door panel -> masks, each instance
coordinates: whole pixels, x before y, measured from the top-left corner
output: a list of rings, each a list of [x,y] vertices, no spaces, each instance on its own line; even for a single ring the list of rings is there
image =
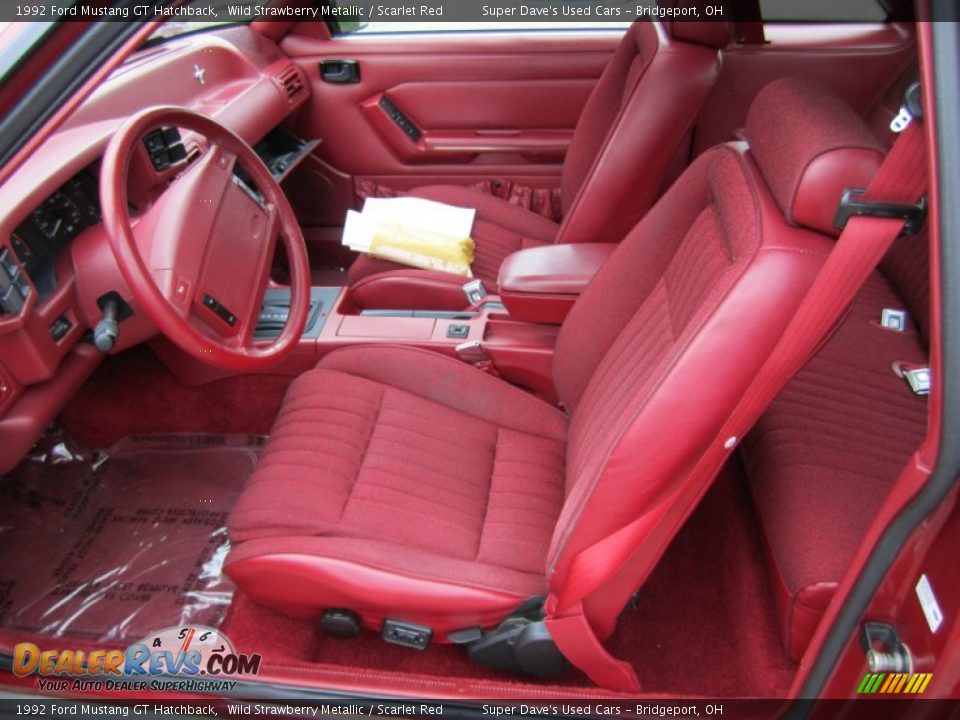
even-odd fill
[[[280,47],[304,69],[314,94],[297,118],[295,128],[302,136],[322,141],[313,158],[289,179],[286,186],[305,225],[340,225],[347,208],[354,206],[354,180],[360,178],[398,190],[436,183],[468,185],[488,179],[502,179],[542,188],[558,188],[563,158],[574,127],[588,95],[622,36],[622,29],[605,31],[437,33],[346,36],[332,39],[295,32],[284,38]],[[695,155],[716,144],[730,140],[744,123],[749,105],[758,90],[776,78],[791,75],[810,77],[828,84],[859,112],[865,113],[916,58],[912,26],[893,24],[768,24],[766,45],[732,45],[724,50],[721,77],[698,122],[691,154]],[[358,83],[331,83],[321,79],[321,62],[354,59],[360,68]]]
[[[337,188],[335,199],[300,209],[310,224],[337,224],[354,199],[341,177],[362,178],[400,190],[433,183],[469,184],[494,178],[510,180],[535,187],[558,188],[563,159],[580,111],[623,34],[621,29],[577,32],[530,32],[437,33],[413,35],[347,36],[330,40],[302,35],[287,35],[281,48],[305,70],[313,91],[310,102],[297,118],[295,130],[305,137],[322,139],[316,155],[341,180],[324,186]],[[357,60],[360,78],[357,83],[332,83],[323,81],[319,66],[325,60]],[[316,183],[319,166],[290,180],[291,184]],[[313,197],[311,187],[292,189],[293,197]]]

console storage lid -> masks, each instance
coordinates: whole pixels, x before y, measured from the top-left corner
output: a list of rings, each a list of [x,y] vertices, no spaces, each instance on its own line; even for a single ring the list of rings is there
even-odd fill
[[[599,268],[615,250],[617,244],[580,243],[576,244],[556,244],[522,250],[507,257],[501,266],[498,281],[500,297],[512,317],[522,321],[553,324],[560,324],[575,301]]]

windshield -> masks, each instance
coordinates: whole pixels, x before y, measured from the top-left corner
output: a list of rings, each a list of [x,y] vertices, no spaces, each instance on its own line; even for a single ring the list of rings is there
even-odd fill
[[[44,38],[55,25],[51,22],[0,22],[0,83],[5,83],[21,62]]]
[[[215,29],[228,25],[248,22],[253,20],[256,4],[240,4],[223,0],[191,0],[177,7],[178,15],[160,26],[151,36],[147,42],[156,42],[191,33]],[[185,19],[191,16],[204,19],[193,20]]]
[[[240,18],[227,20],[202,22],[182,21],[169,21],[162,24],[149,38],[148,42],[155,42],[165,40],[182,35],[221,27],[239,23],[246,22],[250,19],[241,17]]]

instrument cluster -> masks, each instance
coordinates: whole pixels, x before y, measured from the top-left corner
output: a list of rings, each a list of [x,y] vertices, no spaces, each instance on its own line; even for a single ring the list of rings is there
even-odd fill
[[[101,221],[97,178],[88,170],[84,170],[69,180],[32,212],[30,216],[15,229],[11,238],[11,245],[25,271],[31,278],[41,294],[55,287],[55,279],[52,275],[54,262],[59,252],[65,247],[83,230]]]

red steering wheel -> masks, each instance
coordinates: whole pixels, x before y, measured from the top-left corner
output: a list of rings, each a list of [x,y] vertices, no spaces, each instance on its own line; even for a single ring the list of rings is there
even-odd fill
[[[252,148],[239,137],[210,118],[181,107],[155,107],[133,116],[116,131],[104,154],[100,179],[100,188],[104,222],[118,266],[137,303],[162,333],[186,352],[208,364],[235,371],[253,371],[267,367],[291,353],[301,336],[307,319],[311,284],[306,247],[293,211],[276,181]],[[209,145],[201,157],[184,168],[145,212],[131,219],[127,195],[128,175],[135,152],[142,154],[140,161],[150,166],[143,139],[151,130],[172,126],[204,136]],[[280,335],[268,344],[255,342],[253,337],[278,237],[282,237],[290,267],[291,302],[288,318]],[[237,163],[245,170],[256,189],[235,176]]]

